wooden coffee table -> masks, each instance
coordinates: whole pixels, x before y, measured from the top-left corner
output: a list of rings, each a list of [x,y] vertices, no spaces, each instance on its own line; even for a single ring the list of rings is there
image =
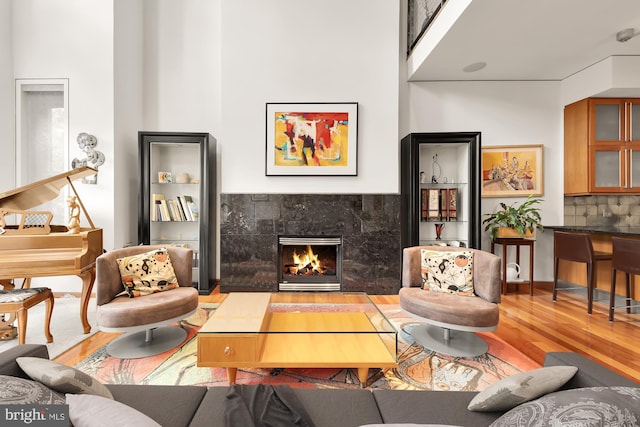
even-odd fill
[[[357,368],[360,382],[364,386],[367,381],[369,368],[397,368],[397,331],[365,293],[230,293],[211,317],[198,332],[197,367],[226,367],[229,383],[235,383],[238,368]]]

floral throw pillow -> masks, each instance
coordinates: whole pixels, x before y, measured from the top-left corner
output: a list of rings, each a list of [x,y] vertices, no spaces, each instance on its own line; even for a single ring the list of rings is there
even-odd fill
[[[421,271],[423,288],[430,291],[443,292],[468,296],[474,295],[473,280],[473,252],[469,251],[442,251],[423,249],[421,251]]]
[[[130,298],[147,295],[176,288],[179,286],[168,252],[167,248],[160,248],[148,252],[127,257],[117,259],[122,282],[126,292]]]

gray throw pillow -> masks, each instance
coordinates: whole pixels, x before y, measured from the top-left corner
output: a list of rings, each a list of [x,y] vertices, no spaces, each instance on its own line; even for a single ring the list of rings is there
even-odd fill
[[[162,427],[158,423],[148,416],[129,406],[120,402],[99,396],[83,394],[78,395],[70,394],[66,394],[66,402],[69,406],[69,418],[74,427],[120,426],[135,427]]]
[[[110,399],[114,398],[107,387],[89,375],[75,368],[47,359],[35,357],[19,357],[15,360],[20,367],[30,378],[43,384],[61,393],[81,393],[102,396]]]
[[[65,399],[63,395],[52,390],[39,382],[27,379],[12,376],[0,375],[0,404],[65,404]]]
[[[526,426],[533,425],[538,427],[557,426],[640,426],[640,387],[613,387],[595,387],[565,390],[551,393],[532,401],[523,404],[509,411],[492,423],[490,427],[502,427],[518,425]]]
[[[493,384],[475,396],[468,405],[468,410],[481,412],[500,411],[506,411],[522,403],[559,389],[574,376],[579,368],[572,366],[552,366],[519,373],[505,378]]]

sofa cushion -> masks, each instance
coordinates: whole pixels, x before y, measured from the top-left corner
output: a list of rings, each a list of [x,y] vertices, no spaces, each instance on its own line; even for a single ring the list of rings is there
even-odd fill
[[[160,427],[160,425],[148,416],[120,402],[100,396],[81,394],[82,395],[66,394],[66,402],[69,406],[69,417],[74,427],[98,427],[105,426],[150,427]]]
[[[33,380],[38,381],[55,390],[62,393],[80,393],[97,395],[112,399],[112,395],[107,387],[89,375],[79,370],[51,360],[34,357],[18,357],[16,361],[22,370]]]
[[[0,404],[64,404],[65,400],[63,395],[55,391],[36,381],[28,379],[10,376],[0,375],[0,382],[1,386],[0,393]]]
[[[121,384],[107,384],[115,400],[124,403],[151,418],[162,426],[187,426],[191,424],[191,420],[201,404],[208,388],[201,386],[144,385],[138,384],[125,385]],[[209,425],[213,425],[211,419],[222,415],[203,407],[208,415]]]
[[[473,253],[470,251],[441,251],[426,249],[421,249],[421,272],[423,283],[423,288],[431,291],[440,292],[444,292],[468,296],[474,295],[473,282]]]
[[[375,399],[370,391],[362,389],[343,389],[291,388],[317,427],[324,426],[340,427],[345,426],[358,426],[362,424],[382,423],[383,421],[377,408]],[[223,386],[210,387],[192,421],[188,426],[193,427],[225,427],[224,418],[220,415],[212,416],[212,414],[224,414],[226,395],[230,388]]]
[[[549,426],[598,426],[602,425],[613,426],[637,426],[640,422],[640,387],[597,387],[566,390],[551,393],[532,401],[524,403],[510,410],[492,424],[492,427],[523,425]]]
[[[0,353],[0,375],[9,375],[23,378],[30,379],[19,366],[16,361],[16,358],[23,356],[39,357],[40,358],[48,359],[49,355],[47,346],[42,344],[23,344],[8,349]]]
[[[451,425],[470,426],[487,426],[500,417],[503,413],[481,412],[472,412],[467,410],[468,404],[478,392],[458,391],[453,392],[447,391],[413,390],[389,390],[375,389],[371,391],[375,398],[381,416],[385,424],[412,423],[421,424],[425,423]]]
[[[469,411],[506,411],[522,403],[536,398],[550,392],[557,390],[574,376],[579,368],[572,366],[555,366],[541,368],[519,373],[505,378],[491,385],[472,399],[468,406]]]
[[[116,259],[119,269],[121,278],[125,291],[130,298],[173,289],[179,286],[168,252],[167,248],[161,248],[143,253]]]

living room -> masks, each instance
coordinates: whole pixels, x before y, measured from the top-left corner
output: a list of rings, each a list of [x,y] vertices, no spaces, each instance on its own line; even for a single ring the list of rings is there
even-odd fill
[[[356,195],[398,197],[400,186],[400,139],[411,132],[481,131],[483,146],[543,144],[544,148],[544,200],[541,206],[544,224],[556,225],[564,223],[563,164],[563,105],[610,89],[614,85],[586,72],[555,80],[524,79],[408,81],[409,65],[406,56],[406,3],[381,0],[328,1],[304,3],[291,0],[257,1],[161,0],[4,0],[0,5],[0,123],[4,155],[0,157],[0,193],[26,183],[17,182],[15,135],[15,79],[67,79],[69,100],[69,159],[83,155],[74,138],[83,131],[95,135],[106,160],[99,170],[97,185],[79,184],[75,185],[96,226],[102,228],[106,251],[138,242],[138,131],[209,132],[217,141],[217,195],[307,194],[325,197]],[[276,102],[358,102],[358,155],[357,176],[300,177],[265,176],[265,104]],[[535,282],[553,282],[553,233],[541,233],[536,240]],[[46,282],[56,292],[78,292],[80,280],[67,278]],[[483,198],[481,213],[492,212],[500,199]],[[640,83],[637,73],[629,78],[635,85],[621,96],[636,96]],[[637,70],[637,57],[627,57],[624,62]],[[462,57],[459,68],[481,59]],[[483,235],[482,248],[489,249],[489,235]],[[220,258],[217,254],[216,279],[220,279]]]
[[[608,89],[615,84],[602,81],[600,69],[590,70],[596,77],[581,72],[562,80],[423,81],[407,82],[408,68],[421,65],[405,59],[406,6],[382,1],[311,7],[314,19],[305,18],[310,11],[288,2],[263,4],[248,2],[111,1],[71,2],[61,0],[44,4],[28,1],[6,1],[1,4],[3,64],[0,68],[0,135],[4,141],[14,141],[14,79],[68,78],[69,90],[69,159],[83,155],[74,138],[83,131],[95,135],[106,158],[96,185],[77,185],[79,194],[97,226],[103,229],[105,250],[137,242],[138,176],[137,131],[210,132],[217,141],[218,192],[229,195],[240,194],[397,195],[399,191],[399,140],[408,133],[438,131],[482,131],[482,146],[544,144],[544,193],[541,208],[544,225],[564,223],[562,186],[563,142],[562,105]],[[358,102],[358,176],[336,177],[284,177],[264,176],[264,154],[265,150],[264,113],[266,102]],[[536,242],[535,280],[545,282],[553,281],[553,233],[540,233]],[[5,154],[0,160],[0,192],[18,187],[14,144],[5,144]],[[55,291],[77,291],[79,283],[66,278],[53,285]],[[500,199],[483,198],[482,214],[492,212]],[[625,81],[628,90],[619,96],[632,96],[639,86]],[[299,22],[305,28],[304,37],[291,37]],[[292,62],[278,60],[283,56],[306,57]],[[482,249],[489,249],[489,235],[482,236]],[[314,46],[313,59],[307,59],[308,46]],[[220,258],[217,254],[216,276],[219,280]],[[359,18],[366,9],[366,22]],[[601,7],[594,4],[593,15]],[[625,49],[639,39],[631,39]]]

